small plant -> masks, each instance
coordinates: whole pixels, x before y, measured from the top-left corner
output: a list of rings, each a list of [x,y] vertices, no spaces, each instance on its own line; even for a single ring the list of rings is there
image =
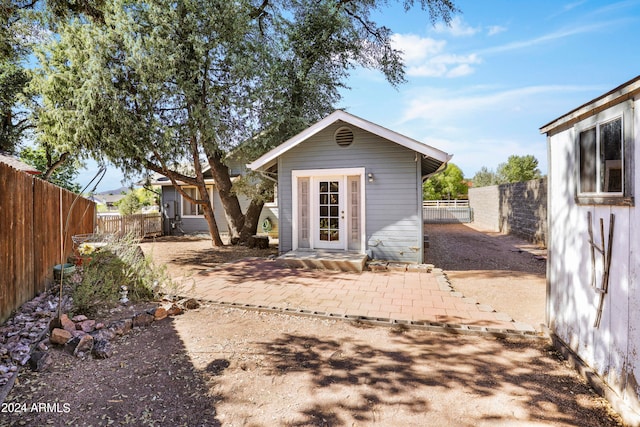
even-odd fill
[[[89,243],[82,243],[78,248],[79,255],[86,256],[93,254],[96,250],[96,247],[93,245]]]
[[[121,287],[126,285],[128,298],[132,302],[147,300],[154,298],[156,288],[170,281],[162,269],[155,268],[142,252],[138,244],[138,240],[129,236],[113,240],[96,252],[94,245],[84,244],[79,248],[80,254],[90,254],[92,258],[90,263],[82,267],[81,274],[81,281],[73,288],[72,295],[75,313],[81,313],[87,315],[94,315],[99,309],[117,306],[121,297]]]

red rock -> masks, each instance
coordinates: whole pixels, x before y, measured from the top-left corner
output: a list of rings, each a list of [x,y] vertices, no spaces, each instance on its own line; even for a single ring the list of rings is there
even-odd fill
[[[91,320],[87,319],[78,323],[76,323],[76,329],[79,330],[83,331],[87,333],[91,332],[96,329],[96,327],[95,329],[96,324],[95,320]]]
[[[167,310],[163,307],[159,307],[155,309],[153,314],[156,321],[161,320],[167,317],[168,315]]]
[[[132,319],[133,328],[134,327],[145,327],[150,325],[155,320],[153,315],[151,315],[147,313],[139,313],[141,314],[136,314]]]
[[[50,340],[50,342],[54,344],[63,345],[72,338],[72,336],[70,332],[64,329],[56,328],[55,327],[51,333]]]
[[[172,304],[167,310],[167,314],[170,316],[180,315],[183,314],[184,310],[177,305],[176,304]]]
[[[60,321],[62,328],[70,332],[77,330],[75,324],[66,314],[62,314],[60,317]]]
[[[81,322],[88,320],[88,318],[84,315],[75,315],[71,320],[76,323]]]

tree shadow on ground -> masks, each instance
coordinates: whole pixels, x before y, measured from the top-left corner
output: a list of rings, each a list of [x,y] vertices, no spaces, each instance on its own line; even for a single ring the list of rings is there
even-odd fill
[[[113,357],[107,359],[77,358],[55,348],[50,350],[53,360],[50,370],[40,373],[23,370],[7,399],[7,403],[27,404],[38,403],[58,404],[55,411],[31,411],[2,414],[0,425],[159,425],[221,426],[216,416],[215,400],[207,395],[208,388],[202,372],[195,369],[173,324],[173,319],[167,318],[144,328],[135,328],[129,333],[115,340]],[[208,373],[218,373],[228,366],[228,361],[218,360],[208,369]]]
[[[577,380],[570,370],[564,368],[547,342],[524,340],[505,340],[430,333],[419,331],[390,330],[388,340],[375,345],[359,340],[355,329],[352,337],[339,339],[296,334],[285,334],[272,341],[259,343],[262,350],[269,355],[269,374],[276,376],[306,374],[309,379],[306,387],[314,392],[318,400],[301,410],[300,416],[289,425],[350,425],[354,422],[369,423],[390,421],[417,422],[421,420],[432,426],[444,422],[470,426],[484,423],[525,421],[544,424],[574,426],[597,426],[618,425],[609,418],[605,409],[593,405],[594,398],[587,386]],[[395,413],[393,418],[380,418],[380,413]],[[341,395],[350,397],[337,402],[334,397]]]

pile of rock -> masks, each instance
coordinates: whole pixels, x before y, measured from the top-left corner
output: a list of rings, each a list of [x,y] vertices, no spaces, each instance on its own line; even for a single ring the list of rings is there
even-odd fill
[[[31,350],[35,344],[41,341],[47,332],[50,321],[56,314],[58,307],[59,299],[56,294],[47,292],[40,295],[22,305],[0,328],[0,388],[8,383],[20,366],[24,365],[29,361]],[[65,297],[62,301],[62,310],[67,311],[70,306],[70,300]]]
[[[83,358],[91,355],[96,358],[109,358],[113,353],[111,341],[115,338],[125,334],[135,327],[145,327],[156,321],[171,316],[182,314],[185,310],[199,308],[199,303],[193,299],[186,299],[174,304],[170,302],[125,319],[106,324],[80,315],[70,318],[65,314],[57,317],[58,299],[54,294],[44,293],[21,306],[15,314],[0,327],[0,389],[13,379],[20,366],[29,364],[33,370],[42,371],[50,365],[52,358],[48,352],[51,347],[58,347],[77,357]],[[68,311],[70,307],[70,299],[64,297],[61,311]]]
[[[182,314],[185,309],[193,309],[199,307],[199,303],[193,299],[188,299],[180,302],[156,307],[122,320],[115,321],[107,325],[82,315],[75,316],[71,318],[64,314],[59,318],[54,318],[49,325],[50,337],[40,342],[37,348],[33,353],[30,362],[32,369],[41,370],[48,366],[49,358],[45,353],[50,345],[62,347],[68,353],[81,358],[91,355],[96,358],[102,359],[110,357],[113,353],[111,342],[114,338],[124,335],[136,327],[145,327],[154,322],[168,317]]]

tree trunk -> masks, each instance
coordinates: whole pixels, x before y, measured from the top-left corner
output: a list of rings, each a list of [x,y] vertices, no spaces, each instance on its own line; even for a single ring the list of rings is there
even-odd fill
[[[207,157],[216,186],[220,196],[229,228],[229,232],[231,240],[244,242],[241,236],[245,220],[244,213],[243,215],[237,195],[232,192],[232,183],[228,167],[222,161],[220,152],[214,153],[207,153]]]
[[[244,225],[240,237],[240,241],[248,241],[249,238],[257,233],[258,223],[262,209],[264,205],[264,201],[260,200],[252,199],[244,217]]]
[[[212,207],[211,203],[206,203],[208,204],[203,205],[204,211],[204,216],[208,224],[208,225],[212,240],[212,246],[217,247],[223,246],[224,244],[221,238],[214,215],[214,211]],[[205,198],[208,199],[208,194]]]

